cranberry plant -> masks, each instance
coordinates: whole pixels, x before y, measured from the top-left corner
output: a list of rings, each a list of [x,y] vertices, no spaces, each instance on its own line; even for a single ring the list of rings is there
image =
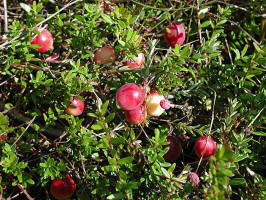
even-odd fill
[[[71,0],[51,1],[47,0],[35,1],[14,1],[4,1],[3,16],[3,31],[1,28],[0,59],[0,199],[54,199],[63,194],[74,199],[226,199],[264,199],[266,194],[265,185],[265,109],[266,101],[265,80],[265,26],[264,1],[260,0],[250,2],[197,0],[179,1],[143,1],[139,0],[125,1],[93,1]],[[60,191],[61,186],[54,192],[50,192],[51,184],[63,181],[66,174],[71,179],[72,187],[71,191]],[[193,150],[197,138],[212,138],[216,148],[210,148],[201,144],[197,155]],[[52,37],[48,43],[50,47],[40,52],[45,38],[39,43],[37,38],[43,30],[49,30]],[[122,91],[124,85],[132,85],[129,89]],[[123,99],[117,101],[118,93]],[[206,150],[209,155],[202,158]]]

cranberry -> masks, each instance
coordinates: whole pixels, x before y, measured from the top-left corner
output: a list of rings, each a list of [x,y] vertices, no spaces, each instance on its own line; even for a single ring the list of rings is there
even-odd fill
[[[198,138],[195,143],[194,147],[194,151],[199,158],[200,158],[202,155],[204,159],[205,158],[210,157],[210,156],[215,154],[216,150],[216,144],[214,140],[210,137],[209,138],[207,136],[203,136],[199,138]],[[204,148],[205,150],[204,154],[203,155]],[[206,150],[205,148],[206,145]],[[208,140],[206,139],[208,138]]]
[[[134,110],[144,102],[145,94],[145,92],[141,85],[133,83],[128,83],[119,88],[116,94],[116,100],[118,105],[124,110]]]
[[[177,44],[182,45],[184,43],[185,39],[185,30],[183,26],[177,23],[172,23],[172,24],[168,26],[164,33],[164,36],[166,41],[169,45],[174,46]]]
[[[182,150],[182,146],[180,142],[176,137],[172,136],[167,136],[167,141],[170,143],[166,146],[169,146],[169,150],[168,151],[164,156],[165,161],[170,162],[174,162],[180,155]]]
[[[42,46],[41,48],[35,49],[39,52],[43,52],[41,53],[48,51],[53,45],[53,38],[51,34],[48,30],[44,29],[40,32],[40,34],[36,36],[37,35],[33,35],[34,38],[32,42],[30,43],[32,44],[36,44]]]
[[[84,102],[81,100],[77,98],[73,99],[73,97],[70,98],[71,102],[67,108],[66,109],[66,113],[70,115],[78,116],[81,115],[84,109]]]

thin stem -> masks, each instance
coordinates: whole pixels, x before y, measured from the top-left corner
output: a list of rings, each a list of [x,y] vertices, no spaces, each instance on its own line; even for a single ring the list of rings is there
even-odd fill
[[[15,145],[24,134],[28,129],[34,121],[36,117],[35,115],[30,122],[29,122],[27,127],[25,129],[17,139],[11,146],[11,148]]]
[[[197,173],[198,170],[203,158],[203,156],[205,152],[207,146],[208,140],[210,137],[210,135],[212,128],[214,120],[214,109],[216,101],[216,92],[211,88],[213,90],[214,94],[213,104],[212,113],[212,117],[210,127],[207,138],[206,143],[204,149],[202,153],[202,155],[198,164],[197,168],[195,172]]]
[[[7,9],[7,5],[6,0],[3,0],[4,8],[4,20],[5,24],[4,25],[4,30],[6,34],[8,31],[8,22]]]

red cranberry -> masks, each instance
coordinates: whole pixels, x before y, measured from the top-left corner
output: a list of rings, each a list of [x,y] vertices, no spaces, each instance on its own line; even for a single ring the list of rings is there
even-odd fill
[[[164,35],[166,41],[169,45],[174,46],[177,44],[182,45],[184,43],[185,39],[185,30],[183,26],[177,23],[173,23],[166,28],[169,28],[165,30]]]
[[[144,102],[145,94],[145,92],[141,85],[133,83],[128,83],[119,88],[116,94],[116,100],[118,105],[124,110],[134,110]]]
[[[166,146],[169,146],[169,150],[168,151],[164,156],[165,161],[169,162],[173,162],[177,160],[180,155],[182,150],[182,146],[179,140],[174,136],[167,136],[167,141],[170,143]]]
[[[84,102],[81,100],[77,98],[73,99],[73,97],[70,98],[71,102],[67,108],[66,109],[66,113],[70,115],[77,116],[81,115],[84,109]]]
[[[136,108],[137,109],[127,111],[125,112],[125,116],[127,120],[130,124],[136,124],[140,123],[144,121],[146,117],[146,113],[145,109],[143,105],[141,105]]]
[[[76,188],[76,185],[74,181],[70,176],[67,175],[66,174],[64,179],[57,179],[53,181],[50,187],[50,191],[51,193],[56,199],[61,200],[69,198],[72,196]]]
[[[48,30],[44,29],[40,32],[40,34],[36,36],[37,35],[33,35],[34,38],[32,42],[30,43],[32,44],[36,44],[42,46],[41,48],[35,49],[39,52],[43,52],[41,53],[48,51],[53,45],[53,38],[51,34]]]
[[[210,156],[215,154],[216,148],[216,144],[214,140],[210,137],[208,138],[208,142],[207,140],[207,136],[203,136],[199,138],[198,138],[195,143],[194,148],[194,150],[196,154],[199,157],[199,159],[202,155],[204,159],[205,158],[210,157]],[[204,154],[203,155],[204,148],[205,150]],[[206,150],[205,148],[206,145]]]

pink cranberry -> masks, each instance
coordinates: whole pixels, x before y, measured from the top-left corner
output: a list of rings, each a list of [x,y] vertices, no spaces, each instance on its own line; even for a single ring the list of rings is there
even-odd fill
[[[166,99],[160,101],[160,105],[163,109],[168,110],[171,106],[170,101]]]
[[[192,172],[188,175],[187,180],[192,183],[193,183],[193,186],[196,187],[198,186],[199,182],[199,178],[197,174],[193,172]]]
[[[81,100],[77,98],[73,99],[73,97],[70,98],[71,102],[67,108],[66,109],[66,113],[70,115],[77,116],[81,115],[84,109],[84,102]]]

